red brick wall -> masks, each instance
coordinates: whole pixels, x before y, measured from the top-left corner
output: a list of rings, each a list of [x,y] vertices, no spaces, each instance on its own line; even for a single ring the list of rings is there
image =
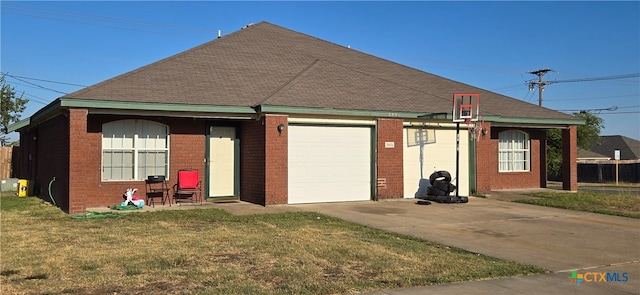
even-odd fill
[[[403,120],[377,119],[377,165],[376,169],[377,175],[377,199],[403,198]],[[385,142],[394,142],[394,148],[385,148]]]
[[[562,129],[562,139],[563,161],[562,167],[563,171],[563,189],[571,191],[577,191],[578,187],[577,186],[577,126],[571,126],[567,129]]]
[[[288,203],[288,116],[267,115],[263,117],[265,130],[265,155],[264,159],[265,163],[265,205],[284,204]],[[285,128],[280,133],[278,130],[278,126],[282,124]]]
[[[198,169],[202,188],[204,191],[205,172],[205,165],[206,129],[204,121],[178,118],[172,119],[148,117],[89,115],[87,120],[86,110],[71,110],[69,118],[70,122],[70,146],[69,153],[70,173],[69,198],[70,202],[69,213],[83,213],[87,208],[108,206],[118,204],[123,201],[123,193],[129,188],[139,189],[135,195],[144,198],[145,190],[145,181],[102,181],[101,171],[102,141],[102,124],[110,121],[126,119],[143,119],[158,122],[169,126],[170,138],[170,168],[168,181],[170,186],[176,183],[178,169]],[[203,191],[203,195],[207,194]]]
[[[48,202],[54,203],[65,211],[69,212],[69,201],[68,197],[69,193],[69,144],[68,120],[65,116],[61,115],[51,119],[45,123],[32,130],[23,137],[21,143],[26,145],[28,151],[26,155],[29,168],[25,178],[31,181],[30,185],[33,186],[33,192],[42,199]],[[51,195],[49,192],[49,183],[51,183]],[[31,160],[28,159],[31,153]]]
[[[491,183],[491,179],[494,177],[498,170],[497,162],[498,156],[498,146],[496,140],[492,140],[493,134],[490,122],[483,123],[483,127],[486,132],[484,135],[480,135],[476,142],[476,180],[477,192],[481,194],[486,194],[490,193],[492,188]]]
[[[530,171],[526,172],[499,172],[498,159],[498,151],[499,133],[514,128],[494,127],[490,127],[490,124],[485,123],[485,127],[488,132],[477,141],[477,187],[478,193],[489,193],[493,190],[521,188],[539,188],[546,184],[546,177],[541,177],[546,174],[546,156],[541,156],[542,153],[546,151],[546,130],[542,129],[518,129],[529,134],[530,142]]]
[[[90,207],[96,198],[96,186],[101,174],[100,163],[101,154],[100,149],[101,138],[99,134],[91,133],[87,132],[87,121],[88,111],[85,109],[70,109],[68,118],[69,122],[69,213],[80,213],[84,212],[88,206]]]
[[[242,123],[240,136],[241,148],[241,200],[263,205],[288,204],[288,116],[268,115],[256,121],[246,121]],[[282,123],[285,127],[282,132],[278,132],[278,127]]]
[[[265,141],[265,132],[264,119],[256,121],[246,121],[242,122],[239,134],[240,140],[240,200],[265,205]]]
[[[194,169],[199,171],[199,179],[201,188],[203,192],[203,198],[209,194],[205,191],[206,163],[205,164],[206,153],[206,122],[201,120],[174,118],[164,119],[154,121],[168,125],[170,134],[170,168],[169,185],[172,186],[177,183],[177,178],[178,170],[185,169]]]

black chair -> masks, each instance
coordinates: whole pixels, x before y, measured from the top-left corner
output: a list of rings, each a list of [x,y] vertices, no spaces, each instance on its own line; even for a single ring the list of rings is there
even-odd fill
[[[163,206],[169,199],[169,188],[165,176],[148,176],[147,180],[145,180],[146,186],[146,201],[147,205],[152,205],[150,206],[155,207],[155,199],[159,197]],[[169,202],[170,207],[172,202]]]

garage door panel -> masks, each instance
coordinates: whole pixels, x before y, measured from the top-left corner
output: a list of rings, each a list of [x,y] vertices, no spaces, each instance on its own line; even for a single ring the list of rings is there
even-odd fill
[[[403,153],[404,189],[404,198],[414,198],[418,192],[426,192],[426,188],[421,188],[420,184],[426,184],[422,179],[427,179],[434,171],[443,170],[450,172],[453,178],[455,177],[456,169],[456,131],[451,129],[435,129],[435,142],[431,142],[419,144],[409,144],[411,140],[408,135],[412,134],[412,132],[407,132],[405,127],[404,138]],[[469,194],[469,146],[468,136],[466,136],[466,130],[460,131],[460,169],[459,173],[460,181],[460,194],[465,196]],[[451,181],[455,184],[458,181]]]
[[[288,189],[289,203],[306,203],[344,201],[369,200],[371,196],[371,129],[366,127],[302,126],[289,125],[289,191]]]

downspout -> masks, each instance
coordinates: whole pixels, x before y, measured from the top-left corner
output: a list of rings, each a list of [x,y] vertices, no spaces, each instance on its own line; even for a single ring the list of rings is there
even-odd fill
[[[54,198],[53,197],[51,189],[52,185],[52,184],[56,179],[55,175],[49,183],[48,190],[49,196],[54,205],[54,206],[58,206],[57,205]]]

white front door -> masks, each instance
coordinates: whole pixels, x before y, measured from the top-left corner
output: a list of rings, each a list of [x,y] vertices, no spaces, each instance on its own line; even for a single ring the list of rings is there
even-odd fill
[[[221,197],[234,196],[236,184],[235,181],[236,169],[235,164],[236,146],[235,142],[236,138],[236,127],[226,127],[212,126],[210,131],[209,144],[209,197]]]

